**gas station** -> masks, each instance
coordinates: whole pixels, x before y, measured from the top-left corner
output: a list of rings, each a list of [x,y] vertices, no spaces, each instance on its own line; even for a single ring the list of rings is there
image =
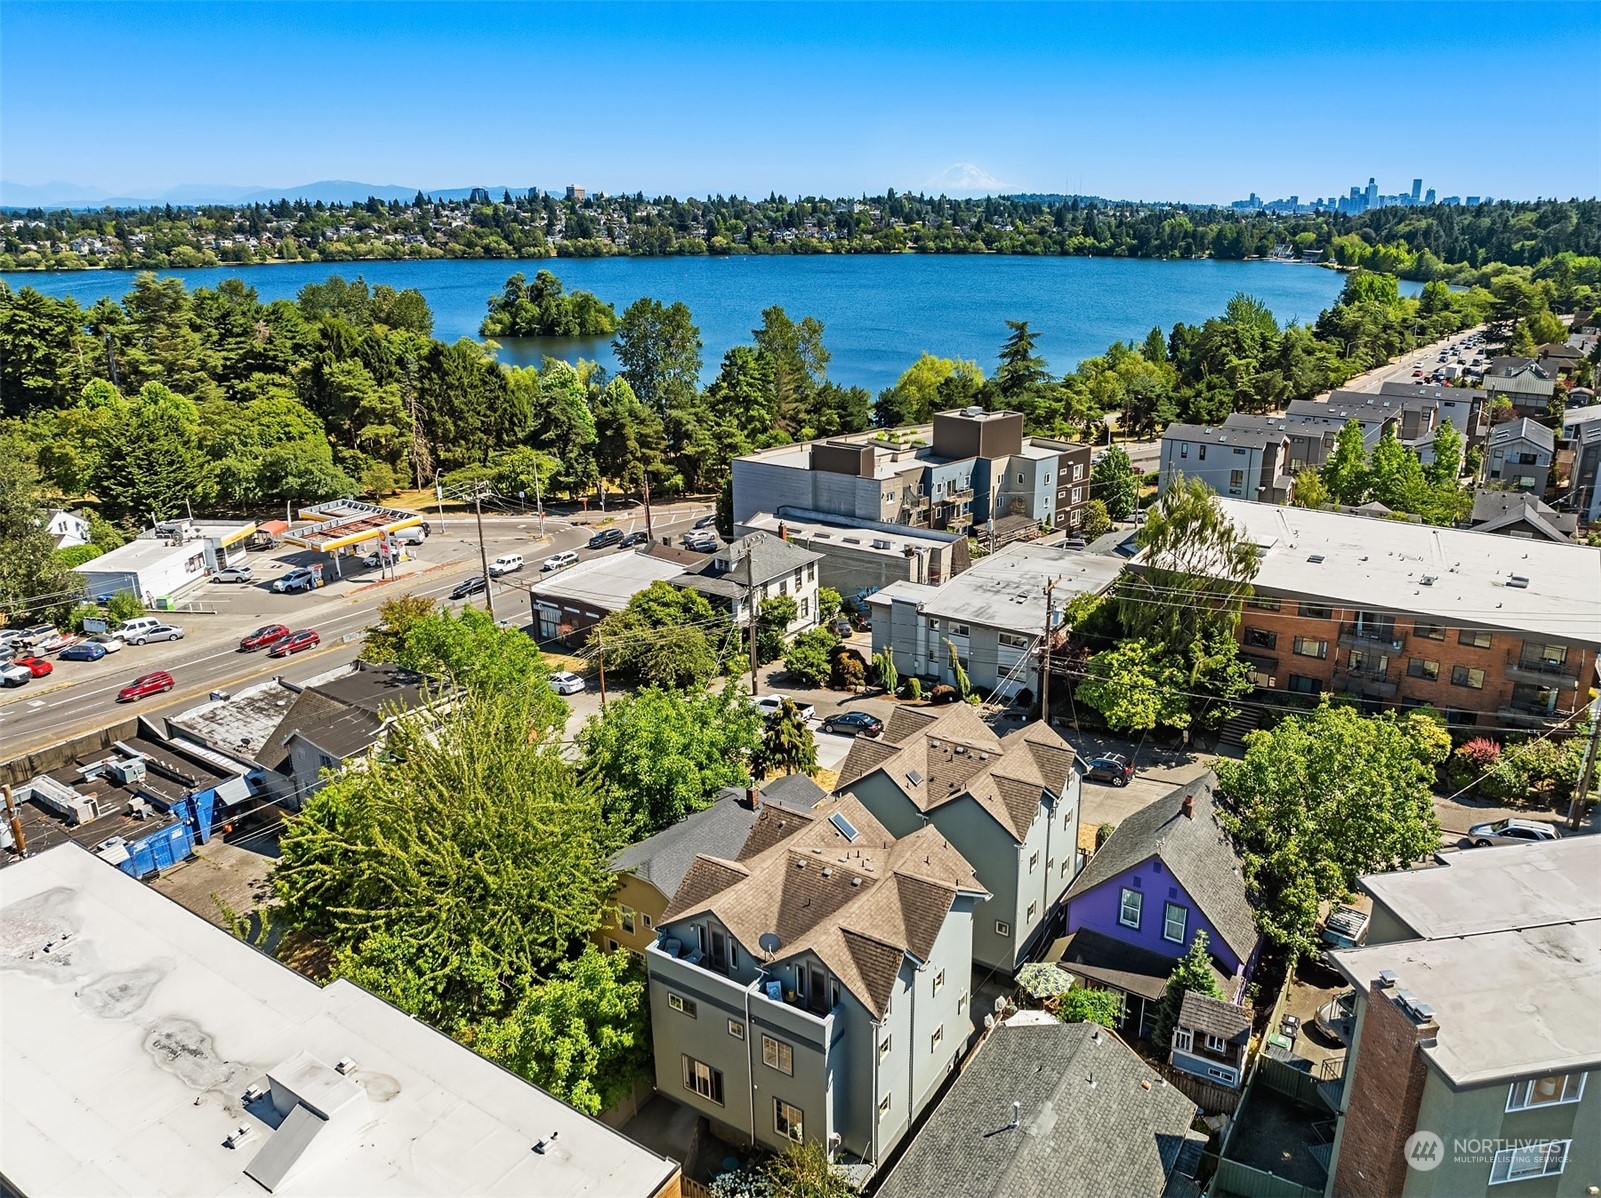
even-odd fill
[[[311,522],[278,533],[278,541],[319,551],[332,559],[337,577],[343,577],[340,560],[344,555],[358,553],[367,548],[376,548],[390,560],[403,560],[405,556],[401,545],[394,540],[395,535],[409,528],[421,528],[426,536],[425,519],[416,512],[379,506],[348,499],[341,499],[301,508],[299,519]]]

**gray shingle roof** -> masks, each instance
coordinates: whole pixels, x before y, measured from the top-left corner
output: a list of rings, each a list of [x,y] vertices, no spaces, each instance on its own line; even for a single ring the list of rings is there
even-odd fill
[[[1525,440],[1549,452],[1554,448],[1555,438],[1552,430],[1527,417],[1523,417],[1496,425],[1490,431],[1488,440],[1491,447],[1502,446],[1517,440]]]
[[[1106,1195],[1153,1196],[1162,1194],[1182,1150],[1196,1108],[1192,1100],[1164,1081],[1113,1034],[1090,1023],[997,1027],[970,1062],[878,1191],[879,1198],[925,1198],[929,1196],[1048,1195],[1052,1198],[1101,1198]],[[1012,1127],[1013,1103],[1019,1103],[1017,1127]]]
[[[1159,856],[1176,881],[1185,889],[1231,950],[1241,961],[1248,958],[1259,937],[1238,855],[1214,816],[1216,774],[1209,772],[1126,817],[1068,890],[1068,903],[1154,855]],[[1185,796],[1194,798],[1194,818],[1187,818],[1181,813]]]
[[[1239,1006],[1189,990],[1182,999],[1178,1025],[1206,1034],[1215,1035],[1234,1047],[1248,1041],[1251,1027],[1249,1014]]]

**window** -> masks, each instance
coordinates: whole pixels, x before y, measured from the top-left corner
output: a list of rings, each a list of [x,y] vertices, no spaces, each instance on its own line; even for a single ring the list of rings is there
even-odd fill
[[[1180,459],[1188,459],[1188,450],[1189,448],[1188,443],[1180,443]]]
[[[1298,613],[1302,618],[1319,619],[1332,619],[1333,612],[1331,607],[1323,605],[1302,602],[1298,606]]]
[[[892,1035],[886,1035],[884,1039],[880,1042],[878,1049],[878,1055],[881,1062],[885,1060],[891,1051],[892,1047]]]
[[[1292,645],[1293,654],[1312,658],[1323,659],[1327,657],[1328,641],[1299,636],[1295,636]]]
[[[798,616],[804,619],[809,617],[809,598],[804,597],[799,601]]]
[[[652,917],[647,914],[642,914],[643,926],[648,929],[653,927]]]
[[[1061,863],[1060,870],[1061,875],[1065,876],[1067,874],[1071,858],[1064,858]]]
[[[1562,1174],[1571,1140],[1560,1140],[1501,1149],[1494,1156],[1489,1184],[1495,1185],[1537,1177]]]
[[[1485,674],[1482,669],[1475,669],[1460,665],[1453,666],[1451,679],[1452,685],[1474,689],[1483,689]]]
[[[722,1072],[684,1054],[682,1060],[685,1087],[719,1106],[723,1105],[724,1096]]]
[[[1048,471],[1044,473],[1043,482],[1048,485],[1051,481],[1051,473]]]
[[[1178,1050],[1187,1052],[1192,1051],[1193,1046],[1192,1039],[1192,1031],[1187,1028],[1176,1028],[1173,1034],[1173,1047]]]
[[[1281,601],[1276,597],[1254,594],[1245,601],[1247,606],[1258,610],[1279,611],[1281,607]]]
[[[936,974],[933,979],[932,988],[932,993],[937,995],[942,989],[945,982],[945,972],[942,968]]]
[[[1080,464],[1075,464],[1073,468],[1073,480],[1078,481],[1082,478],[1083,472],[1083,466]]]
[[[881,1118],[887,1115],[891,1109],[892,1103],[891,1095],[887,1094],[881,1099],[878,1108],[879,1114]]]
[[[624,933],[633,934],[636,929],[635,925],[636,911],[631,906],[623,905],[619,907],[620,925]]]
[[[1026,919],[1028,923],[1032,924],[1037,916],[1038,902],[1031,902],[1027,910]]]
[[[1574,1103],[1581,1099],[1584,1087],[1585,1075],[1581,1073],[1555,1075],[1515,1082],[1511,1084],[1506,1110],[1509,1112],[1544,1106]]]
[[[692,1000],[688,1000],[677,994],[669,993],[668,1000],[670,1009],[683,1013],[692,1018],[698,1018],[698,1004]]]
[[[1133,928],[1139,928],[1142,913],[1143,895],[1139,892],[1125,887],[1121,892],[1119,921],[1121,925]]]
[[[1035,850],[1031,855],[1029,860],[1028,869],[1031,874],[1038,867],[1039,858],[1039,851]]]
[[[1421,638],[1439,641],[1444,641],[1446,630],[1443,626],[1418,622],[1414,624],[1414,635]]]
[[[949,630],[953,635],[970,636],[970,626],[963,623],[953,623]]]
[[[1288,680],[1288,690],[1292,693],[1308,695],[1320,694],[1321,688],[1320,680],[1310,677],[1291,673]]]
[[[1243,487],[1245,474],[1244,470],[1231,470],[1230,475],[1229,484],[1231,488],[1238,489]]]
[[[1274,649],[1276,645],[1276,633],[1265,629],[1250,627],[1244,629],[1246,646],[1268,649]]]
[[[806,567],[806,579],[808,582],[815,580],[815,567],[816,563],[808,563]]]
[[[608,951],[615,952],[620,948],[619,942],[611,938],[607,938],[606,942]]]
[[[781,1136],[798,1143],[803,1141],[803,1131],[804,1115],[801,1109],[793,1106],[781,1099],[775,1098],[774,1102],[775,1118],[775,1132]]]
[[[1212,1034],[1207,1034],[1205,1042],[1207,1050],[1219,1054],[1226,1052],[1227,1046],[1223,1038]]]
[[[1083,500],[1084,488],[1080,487],[1073,487],[1071,494],[1071,499],[1072,503],[1077,504]]]
[[[1165,903],[1163,935],[1164,939],[1176,943],[1184,944],[1187,921],[1187,907],[1173,902]]]
[[[1215,1079],[1231,1085],[1235,1082],[1236,1078],[1233,1072],[1213,1067],[1208,1067],[1208,1075]]]
[[[943,1040],[944,1031],[943,1026],[938,1026],[931,1035],[931,1052],[937,1051],[939,1046]]]
[[[1204,461],[1206,458],[1207,447],[1205,444],[1201,444],[1198,448],[1198,459]]]
[[[1017,482],[1022,485],[1025,481],[1025,475],[1023,472],[1019,472],[1017,476]]]
[[[1459,643],[1465,646],[1477,648],[1490,648],[1492,636],[1488,631],[1463,629],[1459,631]]]
[[[969,999],[969,994],[965,989],[958,1001],[957,1008],[958,1013],[965,1013]]]
[[[764,1064],[787,1075],[793,1075],[793,1047],[768,1035],[762,1034],[762,1054]]]
[[[730,1019],[727,1024],[728,1034],[736,1039],[745,1040],[745,1028],[744,1024],[737,1020]]]
[[[1566,661],[1568,651],[1566,646],[1558,644],[1544,644],[1525,642],[1520,660],[1526,663],[1538,663],[1548,666],[1561,667]]]
[[[995,934],[1000,937],[1005,938],[1010,938],[1011,934],[1011,929],[1009,924],[1003,921],[995,921]]]
[[[1439,673],[1439,661],[1411,658],[1408,664],[1407,676],[1432,681],[1438,681]]]
[[[1031,645],[1031,640],[1028,636],[1004,632],[997,633],[998,643],[1003,646],[1022,649],[1026,649]]]

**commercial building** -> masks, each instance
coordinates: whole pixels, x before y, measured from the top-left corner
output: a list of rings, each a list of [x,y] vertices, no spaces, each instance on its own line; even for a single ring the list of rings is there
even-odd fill
[[[157,608],[217,570],[243,561],[249,539],[258,526],[253,522],[219,521],[176,521],[160,524],[121,546],[91,560],[79,569],[88,597],[99,598],[127,591],[140,597],[147,607]]]
[[[735,528],[740,533],[759,531],[820,554],[818,565],[820,584],[835,589],[847,600],[860,601],[870,594],[900,580],[936,586],[966,569],[972,563],[967,538],[957,533],[913,528],[906,525],[851,523],[818,514],[810,515],[792,510],[783,518],[761,511]]]
[[[1073,749],[1043,721],[998,737],[969,704],[960,703],[938,708],[897,708],[879,739],[857,738],[839,771],[838,789],[852,795],[894,835],[906,836],[931,825],[969,862],[990,898],[976,909],[971,954],[976,962],[1011,974],[1028,959],[1057,914],[1058,907],[1079,869],[1078,832],[1081,784]]]
[[[657,582],[671,582],[686,572],[687,565],[645,552],[625,552],[596,557],[561,570],[536,574],[528,586],[538,639],[542,642],[563,641],[577,645],[587,641],[591,628],[607,615],[625,608],[630,597]]]
[[[1165,491],[1176,478],[1199,479],[1218,494],[1277,503],[1288,502],[1295,486],[1291,470],[1291,447],[1284,420],[1233,413],[1221,427],[1177,423],[1168,426],[1161,439],[1160,488]]]
[[[334,561],[336,573],[341,569],[341,557],[363,554],[407,530],[420,528],[423,537],[431,530],[428,522],[419,514],[408,510],[384,507],[347,498],[303,507],[298,518],[309,523],[287,529],[277,536],[280,541],[320,551]]]
[[[1224,514],[1258,550],[1258,571],[1238,629],[1242,647],[1263,689],[1303,694],[1346,692],[1377,705],[1433,705],[1457,725],[1546,729],[1570,724],[1595,680],[1596,649],[1601,643],[1601,555],[1585,547],[1530,540],[1510,552],[1506,539],[1470,531],[1219,498]]]
[[[1499,1186],[1523,1182],[1515,1192],[1564,1196],[1591,1193],[1601,1171],[1601,1029],[1601,899],[1594,881],[1601,868],[1601,839],[1577,836],[1560,842],[1440,855],[1438,866],[1360,879],[1375,904],[1366,947],[1333,953],[1334,963],[1356,989],[1355,1029],[1335,1094],[1338,1113],[1328,1191],[1332,1198],[1426,1198],[1514,1192]]]
[[[1489,432],[1485,468],[1487,481],[1504,488],[1543,496],[1548,488],[1555,449],[1555,441],[1553,431],[1526,416],[1495,425]]]
[[[24,1194],[329,1196],[425,1194],[677,1198],[679,1168],[343,979],[323,988],[74,846],[64,844],[0,872],[0,920],[7,968],[0,970],[0,1135],[6,1191]]]

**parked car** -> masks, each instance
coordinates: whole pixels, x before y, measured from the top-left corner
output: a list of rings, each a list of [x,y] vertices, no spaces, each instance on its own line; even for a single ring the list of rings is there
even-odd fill
[[[581,677],[573,673],[564,671],[555,673],[550,676],[549,683],[552,690],[561,695],[569,695],[582,693],[586,690],[586,685]]]
[[[108,653],[116,653],[125,647],[127,643],[126,639],[119,633],[98,633],[87,639],[103,646]]]
[[[58,635],[58,631],[53,625],[42,624],[28,627],[13,631],[11,638],[13,643],[21,647],[32,647]]]
[[[880,719],[864,711],[855,711],[831,715],[822,721],[821,728],[823,732],[852,736],[876,737],[882,733],[884,725]]]
[[[154,617],[137,617],[121,624],[117,630],[117,635],[129,643],[142,631],[157,627],[164,622]]]
[[[565,551],[553,555],[545,560],[541,567],[542,572],[547,572],[560,570],[576,564],[580,560],[578,553],[571,551]]]
[[[128,643],[137,646],[141,646],[147,643],[155,642],[181,640],[185,634],[182,626],[158,623],[153,627],[141,629],[128,639]]]
[[[487,591],[487,582],[481,574],[464,580],[453,589],[449,596],[451,600],[458,600]]]
[[[1110,753],[1093,758],[1087,763],[1084,776],[1086,780],[1105,782],[1117,787],[1125,787],[1135,772],[1125,755],[1118,753]]]
[[[706,553],[712,553],[716,551],[720,543],[719,538],[712,532],[691,532],[686,534],[683,539],[683,546],[689,550]]]
[[[594,549],[600,549],[620,544],[624,535],[621,529],[614,528],[599,530],[590,539],[587,544],[587,548]]]
[[[276,593],[294,593],[311,591],[317,584],[317,575],[311,570],[303,567],[294,569],[271,583],[271,590]]]
[[[815,718],[815,708],[811,705],[787,695],[774,693],[758,697],[755,701],[756,708],[765,717],[777,713],[785,701],[793,702],[799,710],[802,720],[809,722]]]
[[[362,564],[370,568],[391,564],[397,556],[387,549],[375,549],[364,556],[361,560]]]
[[[31,681],[34,676],[29,668],[13,661],[0,663],[0,685],[10,688],[24,685]]]
[[[250,583],[253,578],[253,569],[248,565],[227,566],[213,574],[212,581],[218,583]]]
[[[285,657],[320,645],[320,635],[313,629],[305,629],[292,632],[272,645],[268,653],[268,657]]]
[[[30,654],[13,658],[11,664],[26,668],[33,678],[46,676],[53,672],[53,665],[48,659]]]
[[[694,523],[693,528],[698,530],[705,529],[714,528],[716,521],[716,515],[713,513],[702,517]]]
[[[626,534],[619,543],[619,548],[626,548],[650,543],[650,534],[644,531],[635,531]]]
[[[1519,818],[1505,818],[1495,821],[1470,826],[1468,836],[1474,846],[1481,847],[1508,844],[1524,844],[1554,841],[1561,837],[1554,824]]]
[[[59,659],[65,661],[97,661],[107,656],[108,651],[103,645],[91,640],[83,640],[64,649],[58,655]]]
[[[839,615],[828,622],[828,631],[842,639],[847,639],[852,636],[855,630],[850,619]]]
[[[156,671],[137,678],[118,693],[116,702],[133,701],[148,695],[170,691],[174,684],[173,676],[167,671]]]
[[[241,640],[239,646],[240,651],[248,652],[263,648],[269,647],[290,634],[290,629],[284,624],[272,624],[263,626]]]
[[[489,573],[491,577],[497,577],[523,569],[525,563],[522,554],[505,554],[496,558],[489,566]]]
[[[1314,1021],[1314,1026],[1319,1032],[1343,1045],[1349,1045],[1354,1028],[1356,993],[1353,989],[1342,992],[1318,1009]]]

